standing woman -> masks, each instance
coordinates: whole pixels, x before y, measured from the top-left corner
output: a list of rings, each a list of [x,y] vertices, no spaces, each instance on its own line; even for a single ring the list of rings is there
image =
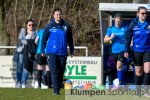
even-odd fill
[[[117,74],[119,81],[119,85],[121,85],[119,86],[124,85],[124,74],[123,67],[123,63],[125,59],[124,55],[125,47],[125,33],[126,35],[127,26],[123,26],[122,23],[123,18],[121,14],[117,13],[114,17],[114,22],[115,24],[107,29],[107,32],[104,38],[104,43],[106,43],[112,41],[112,51],[113,57],[116,63],[117,73]],[[115,87],[112,89],[119,89],[120,87]],[[114,72],[111,73],[114,74]]]
[[[42,78],[42,74],[44,70],[44,66],[45,67],[46,73],[46,79],[48,88],[51,88],[51,80],[50,76],[51,76],[49,69],[49,66],[48,65],[46,56],[41,56],[41,51],[42,39],[44,31],[44,29],[40,29],[38,33],[37,34],[35,41],[35,42],[37,45],[37,53],[36,51],[37,57],[37,62],[36,60],[37,64],[37,73],[38,87],[40,90],[41,86]]]
[[[144,83],[145,87],[144,88],[145,92],[144,96],[149,97],[150,97],[149,93],[148,92],[149,86],[147,85],[150,85],[150,24],[147,19],[147,8],[140,6],[137,11],[137,16],[130,24],[127,33],[126,41],[127,51],[124,55],[126,57],[130,56],[129,55],[130,48],[130,44],[133,37],[133,44],[132,51],[133,59],[135,67],[135,75],[136,73],[135,79],[135,83],[137,86],[137,91],[139,95],[141,89],[142,81],[143,67],[144,69]]]
[[[60,93],[60,91],[61,85],[63,81],[64,73],[66,66],[67,56],[68,54],[67,49],[67,45],[68,45],[70,49],[70,54],[72,58],[74,54],[74,51],[73,36],[72,31],[70,25],[66,21],[62,19],[62,10],[59,8],[55,8],[53,11],[53,17],[50,22],[46,27],[44,33],[43,32],[42,42],[41,51],[42,49],[41,55],[44,56],[46,54],[49,67],[49,68],[51,72],[51,77],[52,83],[54,90],[53,89],[54,95],[59,95]]]
[[[26,29],[24,28],[21,29],[21,31],[19,35],[19,41],[23,48],[22,55],[21,59],[19,60],[22,60],[22,65],[17,67],[17,84],[18,82],[17,87],[20,88],[25,88],[26,86],[26,82],[28,78],[28,72],[32,72],[33,68],[33,65],[34,55],[36,51],[36,45],[34,41],[35,41],[36,35],[36,31],[34,29],[34,21],[32,19],[28,19],[30,20],[27,20],[26,25]]]

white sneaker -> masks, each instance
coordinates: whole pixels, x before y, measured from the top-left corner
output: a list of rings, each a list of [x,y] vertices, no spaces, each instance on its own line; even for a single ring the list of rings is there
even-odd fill
[[[148,98],[150,98],[150,94],[146,93],[143,95]]]
[[[19,81],[16,86],[16,88],[21,88],[21,83]]]
[[[115,86],[110,89],[112,90],[121,90],[123,88],[119,86],[117,87]]]
[[[26,88],[26,86],[23,82],[22,87],[22,88]]]

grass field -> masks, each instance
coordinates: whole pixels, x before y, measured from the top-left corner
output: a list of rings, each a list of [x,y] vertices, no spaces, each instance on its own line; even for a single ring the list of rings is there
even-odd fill
[[[118,95],[95,95],[91,96],[87,95],[70,95],[70,91],[67,92],[63,89],[61,89],[61,95],[56,95],[58,96],[53,95],[53,90],[51,89],[23,89],[7,88],[0,88],[0,100],[150,100],[150,98],[143,97],[145,96],[140,97],[133,95],[126,95],[122,96]]]
[[[57,96],[53,95],[53,93],[52,89],[23,89],[7,88],[0,88],[0,100],[65,100],[65,96],[64,93],[65,93],[63,89],[61,91],[61,95]]]

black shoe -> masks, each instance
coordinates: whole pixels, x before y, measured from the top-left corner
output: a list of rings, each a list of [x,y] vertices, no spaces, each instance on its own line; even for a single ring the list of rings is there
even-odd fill
[[[49,87],[48,85],[48,89],[51,89],[52,88],[51,84]]]

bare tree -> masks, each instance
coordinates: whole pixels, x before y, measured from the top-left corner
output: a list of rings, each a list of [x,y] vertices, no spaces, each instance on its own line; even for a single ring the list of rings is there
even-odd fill
[[[56,0],[53,0],[53,4],[51,12],[53,11],[56,5]],[[53,13],[51,13],[49,17],[48,23],[51,18]]]
[[[13,32],[17,33],[17,25],[16,12],[17,8],[18,0],[15,0],[15,4],[14,13],[14,21],[15,31]],[[16,39],[14,34],[13,37],[13,41]]]
[[[52,12],[56,7],[60,7],[63,11],[64,18],[69,22],[72,27],[72,31],[73,31],[75,45],[80,46],[80,45],[87,46],[88,46],[89,50],[89,55],[100,55],[100,37],[98,13],[98,5],[100,2],[119,3],[131,3],[135,2],[142,3],[146,3],[150,2],[150,0],[99,0],[50,0],[0,0],[0,45],[16,45],[17,43],[17,37],[19,33],[21,27],[24,27],[26,19],[30,19],[30,18],[34,19],[37,24],[37,29],[42,28],[40,27],[45,27],[47,23],[51,18],[52,16]],[[76,53],[82,55],[82,51]],[[42,21],[42,25],[40,25],[41,20]]]
[[[5,1],[4,0],[0,0],[0,45],[8,45],[9,40],[8,42],[8,37],[6,33],[5,34],[4,25],[5,11],[4,4],[5,6]],[[6,50],[2,49],[0,49],[0,54],[5,54],[8,52]]]
[[[30,19],[31,18],[34,6],[35,0],[32,0],[32,7],[30,11],[30,14],[28,18]]]
[[[40,25],[43,13],[45,6],[45,0],[43,0],[43,5],[39,19],[37,27],[37,31],[38,30]]]

